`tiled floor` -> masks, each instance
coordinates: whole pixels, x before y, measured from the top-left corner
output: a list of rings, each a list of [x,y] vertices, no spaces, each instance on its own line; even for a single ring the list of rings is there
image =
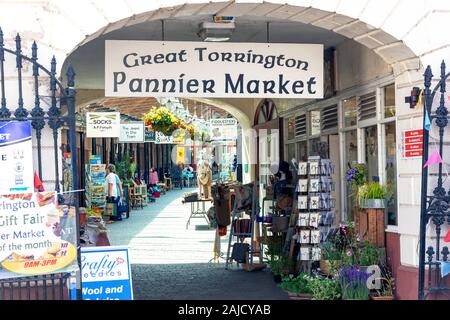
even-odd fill
[[[226,271],[223,263],[208,263],[213,256],[215,230],[196,230],[196,225],[206,226],[206,220],[199,218],[192,219],[188,229],[186,225],[191,209],[190,204],[182,204],[181,200],[184,192],[191,191],[196,189],[172,190],[143,209],[133,210],[130,214],[130,218],[108,225],[110,245],[125,245],[129,247],[132,269],[135,299],[286,299],[287,295],[276,286],[269,271],[248,272],[234,269]],[[229,236],[221,237],[221,251],[226,253]]]

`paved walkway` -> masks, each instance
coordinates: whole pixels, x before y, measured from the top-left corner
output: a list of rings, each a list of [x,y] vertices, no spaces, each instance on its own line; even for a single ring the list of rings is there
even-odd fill
[[[108,226],[111,245],[127,245],[130,249],[130,258],[132,266],[133,282],[135,299],[283,299],[287,299],[287,295],[274,283],[271,273],[267,271],[247,272],[240,270],[224,270],[224,263],[208,263],[213,256],[215,230],[196,230],[196,226],[206,226],[206,220],[198,218],[191,219],[190,227],[186,230],[186,223],[190,214],[190,204],[183,205],[181,201],[182,194],[196,189],[173,190],[142,209],[137,209],[130,212],[130,218]],[[228,236],[222,238],[221,250],[226,254]]]

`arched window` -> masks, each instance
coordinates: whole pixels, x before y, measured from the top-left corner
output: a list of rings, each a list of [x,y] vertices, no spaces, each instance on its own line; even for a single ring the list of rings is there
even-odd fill
[[[262,99],[258,106],[255,114],[254,125],[264,124],[265,123],[275,119],[278,118],[278,114],[276,106],[272,99]]]

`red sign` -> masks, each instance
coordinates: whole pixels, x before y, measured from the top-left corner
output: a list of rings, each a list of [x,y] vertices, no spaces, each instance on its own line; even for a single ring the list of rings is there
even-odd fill
[[[410,157],[422,157],[422,150],[417,150],[419,151],[406,151],[405,153],[405,157],[409,158]]]
[[[404,134],[405,137],[410,137],[423,136],[423,129],[416,129],[418,130],[413,130],[405,131]]]
[[[420,137],[409,137],[405,138],[405,144],[416,143],[423,143],[423,136],[418,136]]]
[[[403,155],[405,158],[422,157],[423,145],[423,129],[415,129],[417,130],[411,130],[405,131],[404,130],[402,139],[403,145]]]

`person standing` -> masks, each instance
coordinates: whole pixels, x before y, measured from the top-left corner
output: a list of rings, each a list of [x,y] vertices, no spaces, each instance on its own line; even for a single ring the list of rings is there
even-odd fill
[[[122,215],[118,211],[117,207],[123,197],[122,184],[119,177],[115,173],[115,167],[113,164],[109,164],[106,169],[106,179],[107,199],[107,203],[113,203],[115,207],[116,216],[111,216],[110,221],[122,221]]]

